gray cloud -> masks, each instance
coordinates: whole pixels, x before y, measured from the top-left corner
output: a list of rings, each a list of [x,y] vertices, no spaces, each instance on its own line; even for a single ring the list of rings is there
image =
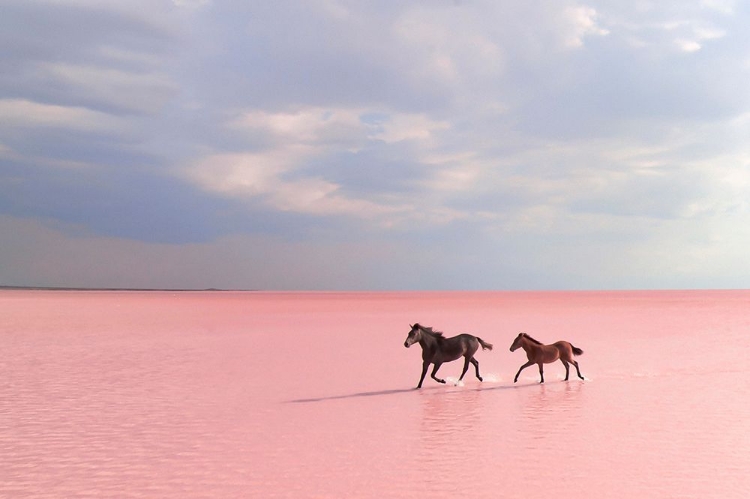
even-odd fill
[[[5,98],[20,98],[42,103],[84,107],[112,113],[150,113],[160,107],[175,89],[161,66],[174,43],[175,36],[146,17],[139,17],[136,10],[127,15],[107,7],[29,1],[31,2],[11,2],[4,6],[0,29],[4,49],[3,68],[0,78],[0,90]]]

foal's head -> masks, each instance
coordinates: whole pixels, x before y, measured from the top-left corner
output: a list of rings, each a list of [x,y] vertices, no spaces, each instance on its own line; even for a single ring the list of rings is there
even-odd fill
[[[419,342],[422,338],[422,328],[420,324],[417,323],[413,325],[410,325],[411,329],[407,336],[407,337],[403,345],[408,348],[413,344]]]
[[[525,337],[526,337],[525,333],[519,333],[519,334],[515,339],[512,344],[510,348],[511,353],[512,352],[516,350],[521,347],[522,347],[522,342]]]

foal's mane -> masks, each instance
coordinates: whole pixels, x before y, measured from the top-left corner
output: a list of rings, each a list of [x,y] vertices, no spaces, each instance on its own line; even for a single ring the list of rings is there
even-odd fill
[[[527,334],[526,333],[522,333],[523,336],[532,342],[539,345],[543,345],[543,343],[533,338]]]
[[[417,327],[424,332],[436,337],[437,340],[444,339],[443,333],[439,331],[434,331],[432,327],[423,326],[418,323],[413,326]]]

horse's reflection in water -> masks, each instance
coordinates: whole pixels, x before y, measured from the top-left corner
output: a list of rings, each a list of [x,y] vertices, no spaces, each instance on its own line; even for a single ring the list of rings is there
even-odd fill
[[[470,363],[475,367],[477,379],[482,380],[479,370],[479,364],[474,355],[480,346],[484,349],[492,350],[492,344],[484,342],[481,338],[468,334],[462,334],[446,339],[441,332],[435,331],[430,327],[424,327],[417,323],[412,326],[404,343],[407,348],[415,343],[419,343],[422,349],[423,366],[420,379],[417,388],[421,387],[430,363],[435,364],[430,377],[440,383],[445,383],[444,379],[437,378],[436,374],[442,363],[454,361],[463,356],[465,360],[463,370],[459,380],[460,382],[466,373]]]
[[[478,444],[481,439],[486,437],[485,429],[481,423],[483,416],[488,413],[486,403],[481,390],[431,391],[421,390],[419,400],[422,407],[422,414],[419,419],[420,441],[426,450],[431,450],[429,458],[433,462],[459,459],[465,453],[466,445]]]

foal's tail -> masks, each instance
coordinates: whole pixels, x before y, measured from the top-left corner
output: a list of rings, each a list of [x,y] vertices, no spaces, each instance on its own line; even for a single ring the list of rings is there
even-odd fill
[[[478,337],[476,337],[476,338],[480,344],[483,350],[492,350],[493,346],[492,344],[488,343],[487,343],[480,338]]]
[[[572,351],[575,356],[581,355],[585,352],[583,350],[579,348],[574,346],[571,344]]]

